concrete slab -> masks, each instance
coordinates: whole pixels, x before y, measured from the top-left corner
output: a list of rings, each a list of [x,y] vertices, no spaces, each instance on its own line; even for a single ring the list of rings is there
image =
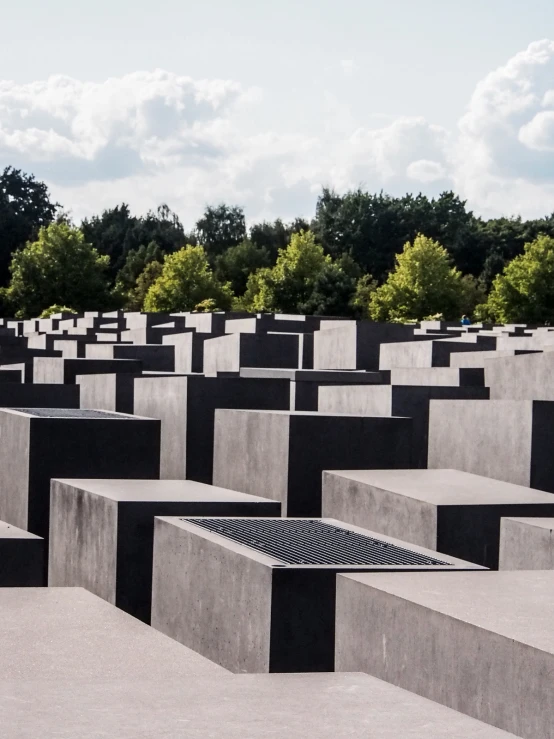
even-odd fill
[[[484,368],[435,367],[431,368],[408,368],[404,369],[400,368],[390,370],[390,381],[392,385],[413,385],[436,386],[477,386],[481,387],[485,385]]]
[[[388,416],[408,417],[412,419],[412,467],[426,469],[428,461],[429,408],[432,399],[459,399],[486,400],[490,397],[488,388],[480,387],[464,387],[373,385],[352,385],[344,386],[340,385],[323,386],[318,389],[318,411],[328,413],[356,413],[369,416]]]
[[[484,401],[432,400],[430,405],[428,466],[435,469],[452,468],[554,493],[554,402],[497,400]]]
[[[323,493],[322,514],[363,527],[494,569],[498,569],[501,520],[503,516],[554,516],[554,497],[548,493],[451,469],[433,470],[352,470],[323,473]]]
[[[542,518],[508,517],[502,519],[501,527],[499,569],[504,570],[554,570],[554,517]]]
[[[363,671],[527,739],[551,738],[554,731],[554,706],[551,700],[551,683],[549,676],[554,668],[554,571],[516,572],[484,572],[447,574],[449,573],[399,573],[388,575],[340,575],[337,580],[336,669],[340,671]]]
[[[214,459],[214,484],[252,494],[275,499],[281,501],[283,516],[321,516],[321,498],[322,470],[327,469],[408,468],[411,463],[412,420],[405,418],[381,418],[350,414],[337,414],[301,412],[230,410],[217,409],[215,414]]]
[[[307,735],[324,739],[478,739],[509,739],[512,735],[366,675],[358,674],[276,674],[223,677],[195,676],[195,680],[135,681],[131,686],[122,682],[97,681],[86,684],[74,681],[50,682],[0,681],[0,706],[4,729],[8,731],[11,739],[96,739],[101,736],[123,739],[151,738],[180,739],[184,736],[199,739],[254,739],[285,736],[289,739],[306,739]]]
[[[176,480],[66,480],[51,480],[48,585],[56,587],[83,587],[146,623],[150,621],[152,583],[152,557],[155,516],[280,516],[280,503],[192,481]]]
[[[439,559],[429,551],[394,539],[330,519],[246,519],[178,518],[158,517],[155,522],[152,600],[152,626],[234,672],[266,672],[333,671],[334,665],[335,582],[337,572],[353,571],[432,570],[434,575],[447,569],[453,582],[462,569],[479,569],[475,565],[443,555]]]

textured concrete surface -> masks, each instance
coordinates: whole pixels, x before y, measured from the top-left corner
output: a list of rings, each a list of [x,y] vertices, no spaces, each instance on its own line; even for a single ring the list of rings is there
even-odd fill
[[[290,404],[290,389],[287,380],[271,379],[250,379],[195,376],[136,378],[134,412],[161,420],[161,478],[166,479],[191,479],[211,484],[213,471],[214,420],[216,408],[237,408],[288,409]]]
[[[300,343],[298,334],[231,334],[209,340],[204,343],[204,374],[214,376],[221,372],[239,372],[241,367],[267,367],[300,368]]]
[[[381,343],[398,342],[406,342],[414,339],[414,327],[397,324],[392,324],[348,321],[338,327],[327,327],[314,333],[314,369],[327,369],[348,370],[363,369],[375,371],[379,370],[379,352]]]
[[[155,516],[280,516],[280,503],[192,481],[142,480],[66,480],[51,481],[48,580],[50,586],[83,587],[145,622],[150,622],[152,578],[152,557]]]
[[[152,626],[234,672],[270,672],[333,671],[334,665],[335,582],[337,572],[353,571],[432,570],[434,574],[446,569],[453,579],[464,569],[480,569],[469,563],[442,555],[443,565],[418,564],[372,565],[331,564],[323,565],[293,565],[178,518],[159,517],[155,522],[152,604]],[[374,533],[326,518],[326,523],[369,536]],[[387,537],[382,537],[389,545],[406,546],[403,542]],[[433,557],[430,551],[411,545],[411,550]]]
[[[554,515],[554,500],[552,494],[455,470],[354,470],[323,473],[322,515],[335,518],[494,569],[498,568],[501,518],[506,515],[543,516]]]
[[[410,368],[450,367],[450,355],[455,352],[470,352],[482,350],[486,348],[480,344],[448,339],[449,340],[432,340],[413,342],[407,342],[391,344],[383,344],[380,349],[379,369]],[[491,338],[491,342],[496,341]]]
[[[0,519],[43,537],[48,538],[50,481],[54,477],[159,478],[159,453],[160,421],[153,419],[122,415],[118,418],[81,418],[39,417],[11,409],[0,409]]]
[[[113,739],[210,739],[257,739],[268,737],[298,739],[309,737],[325,739],[509,739],[512,735],[366,675],[358,674],[316,674],[310,675],[249,675],[218,678],[197,675],[194,680],[134,681],[131,687],[121,682],[92,682],[87,684],[66,680],[54,683],[10,682],[0,681],[0,707],[4,728],[12,739],[96,739],[101,736]]]
[[[554,493],[554,402],[497,400],[484,401],[432,400],[430,406],[428,467],[437,469],[453,468]]]
[[[499,570],[554,570],[554,518],[537,518],[511,517],[502,519],[500,541]]]
[[[7,383],[1,382],[0,387],[0,407],[53,408],[79,408],[80,391],[78,387],[73,385],[45,384],[34,385],[30,383],[20,384],[11,382]]]
[[[137,374],[142,371],[142,363],[138,360],[93,359],[52,357],[38,357],[33,360],[33,381],[37,383],[72,384],[76,382],[76,376],[82,374],[114,373],[119,372],[128,372]]]
[[[359,415],[272,411],[216,410],[214,449],[214,484],[252,494],[281,500],[283,515],[317,517],[321,515],[321,498],[322,470],[327,469],[343,469],[408,468],[411,463],[411,419],[367,417]]]
[[[554,668],[554,571],[514,572],[486,572],[456,574],[455,579],[447,573],[401,573],[389,575],[340,575],[337,579],[336,670],[349,672],[361,670],[527,739],[551,739],[554,735],[554,706],[551,700],[551,675]]]
[[[438,367],[431,368],[399,368],[390,370],[390,381],[392,385],[413,385],[436,386],[484,386],[484,369],[478,368]]]
[[[86,351],[87,358],[133,360],[139,360],[142,364],[143,371],[152,371],[171,372],[175,371],[174,347],[172,345],[152,344],[120,344],[99,343],[88,345]]]
[[[554,400],[554,352],[550,351],[542,353],[536,353],[519,356],[502,358],[486,364],[485,369],[486,384],[490,387],[492,399],[526,400],[530,399],[550,401]]]
[[[371,416],[389,416],[408,417],[412,419],[412,466],[416,468],[427,468],[428,458],[429,404],[432,399],[476,399],[487,400],[489,396],[488,388],[472,387],[395,386],[391,385],[369,386],[344,385],[320,387],[317,411],[329,413],[355,413]]]

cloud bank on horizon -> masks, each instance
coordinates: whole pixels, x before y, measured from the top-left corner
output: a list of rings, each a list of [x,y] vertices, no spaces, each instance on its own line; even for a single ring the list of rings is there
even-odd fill
[[[421,191],[432,196],[450,188],[466,199],[473,211],[488,217],[503,215],[542,216],[554,211],[554,40],[536,41],[479,82],[456,129],[448,130],[422,118],[402,117],[377,128],[358,124],[330,98],[327,102],[328,117],[311,136],[281,128],[259,131],[244,122],[255,119],[255,106],[263,104],[263,91],[225,80],[195,80],[164,71],[138,72],[99,83],[84,82],[60,75],[25,85],[0,80],[0,163],[24,169],[49,183],[52,194],[78,219],[124,201],[139,213],[166,202],[191,226],[207,203],[223,201],[244,206],[248,219],[312,216],[320,187],[327,185],[341,191],[361,185],[371,191],[383,190],[395,195]],[[346,75],[362,75],[353,59],[340,62]]]

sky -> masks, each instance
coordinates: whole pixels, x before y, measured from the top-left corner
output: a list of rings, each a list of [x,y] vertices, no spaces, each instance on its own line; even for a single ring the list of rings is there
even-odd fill
[[[226,202],[243,206],[249,221],[313,216],[318,193],[324,185],[342,192],[358,187],[398,195],[423,192],[431,197],[451,188],[479,215],[537,217],[554,212],[554,2],[543,0],[465,0],[464,4],[447,0],[301,0],[202,0],[97,0],[86,5],[70,0],[21,0],[15,4],[0,0],[2,39],[0,46],[0,167],[15,166],[47,182],[53,196],[77,220],[125,201],[139,214],[166,202],[190,228],[207,204]]]

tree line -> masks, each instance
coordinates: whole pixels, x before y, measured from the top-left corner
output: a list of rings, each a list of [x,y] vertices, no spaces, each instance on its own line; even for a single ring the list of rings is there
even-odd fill
[[[341,195],[325,187],[318,198],[314,218],[247,224],[243,208],[224,204],[208,206],[191,231],[186,232],[178,216],[165,205],[142,216],[133,215],[125,202],[75,225],[60,205],[52,201],[46,185],[27,174],[8,166],[0,176],[0,305],[3,315],[35,316],[56,305],[77,311],[117,309],[159,311],[231,309],[367,317],[377,320],[419,320],[436,315],[452,320],[464,313],[480,320],[545,322],[552,320],[554,307],[554,214],[541,219],[501,218],[486,220],[474,215],[457,195],[447,191],[436,198],[408,195],[400,198],[356,190]]]

